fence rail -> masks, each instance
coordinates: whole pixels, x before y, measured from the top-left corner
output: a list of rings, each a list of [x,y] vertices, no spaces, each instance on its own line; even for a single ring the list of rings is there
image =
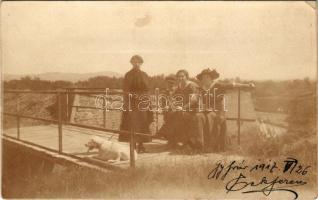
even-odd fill
[[[133,128],[129,131],[109,129],[106,128],[106,111],[105,107],[101,108],[89,106],[76,106],[72,105],[69,101],[69,95],[74,94],[95,95],[99,95],[107,93],[111,95],[114,94],[126,94],[118,90],[110,91],[104,88],[96,88],[102,91],[74,91],[75,89],[86,90],[90,90],[87,88],[66,88],[63,90],[40,90],[36,91],[24,90],[5,90],[4,93],[22,94],[22,93],[45,94],[53,94],[57,95],[57,112],[58,110],[57,120],[31,116],[23,115],[19,113],[19,109],[16,114],[12,113],[5,112],[2,114],[6,115],[16,117],[17,123],[17,139],[20,140],[20,128],[21,118],[25,118],[34,120],[38,120],[53,123],[58,125],[58,153],[64,154],[62,149],[63,143],[63,124],[78,127],[95,130],[108,132],[118,134],[130,134],[130,166],[135,168],[134,150],[135,152],[135,135],[139,135],[147,137],[155,138],[159,138],[158,136],[154,135],[145,134],[136,132]],[[62,118],[62,107],[61,96],[66,94],[66,115],[68,120],[69,114],[68,109],[73,107],[77,108],[96,109],[103,110],[103,127],[99,127],[73,123],[67,120],[65,121]],[[241,106],[241,92],[240,88],[237,89],[238,93],[238,113],[237,118],[226,118],[226,120],[237,121],[238,130],[237,135],[237,142],[240,146],[240,131],[241,121],[246,121],[251,122],[256,120],[252,119],[241,118],[241,112],[240,114]],[[158,119],[159,111],[155,111],[156,117],[156,132],[158,132]],[[111,109],[107,108],[108,110],[112,110]],[[113,109],[114,110],[120,110],[118,109]]]

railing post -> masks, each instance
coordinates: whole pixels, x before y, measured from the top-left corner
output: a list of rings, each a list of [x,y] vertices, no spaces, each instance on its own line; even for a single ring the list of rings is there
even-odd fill
[[[237,121],[238,129],[238,136],[237,141],[239,146],[240,144],[240,136],[241,120],[241,112],[240,114],[241,110],[241,106],[240,104],[241,98],[240,100],[241,92],[239,87],[238,90],[238,117]]]
[[[21,117],[17,116],[17,138],[19,141],[20,137],[20,118]],[[17,108],[17,114],[20,115],[20,103],[19,96],[18,94],[17,101],[17,106],[16,104]]]
[[[157,88],[155,89],[156,95],[156,108],[155,112],[156,122],[156,134],[157,134],[159,130],[157,129],[159,129],[158,126],[158,120],[159,116],[158,118],[159,106],[159,88]]]
[[[108,89],[106,87],[105,92],[105,97],[103,99],[103,127],[106,128],[106,122],[107,118],[106,105],[107,107],[106,103],[107,93]]]
[[[135,150],[135,135],[134,128],[131,128],[130,137],[130,167],[135,168],[135,152],[134,154]]]
[[[17,138],[19,141],[20,137],[20,118],[18,115],[17,120]]]
[[[135,111],[130,111],[131,118],[132,124],[131,122],[130,138],[130,166],[131,168],[135,168],[135,145],[136,147],[135,140],[135,123],[134,123],[136,119],[135,118]]]
[[[59,152],[62,152],[62,117],[61,102],[61,93],[57,93],[58,107],[58,146],[59,144],[58,148]]]
[[[66,120],[65,120],[67,124],[69,121],[69,89],[66,89]]]

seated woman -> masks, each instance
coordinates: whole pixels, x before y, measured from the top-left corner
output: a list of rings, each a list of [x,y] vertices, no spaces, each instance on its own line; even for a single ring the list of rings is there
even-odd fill
[[[176,73],[177,79],[177,87],[172,99],[171,106],[173,114],[171,118],[171,123],[173,124],[172,129],[170,140],[169,142],[173,144],[182,143],[186,148],[189,141],[189,131],[192,126],[191,124],[193,120],[194,112],[193,108],[195,108],[197,103],[197,97],[198,85],[193,82],[189,80],[189,73],[185,70],[180,70]]]
[[[174,137],[173,118],[173,114],[171,104],[171,99],[175,93],[176,89],[176,76],[174,75],[170,75],[165,78],[166,89],[162,92],[164,98],[160,98],[159,105],[162,110],[163,108],[163,124],[161,128],[160,128],[157,135],[163,137],[168,140],[168,146],[170,147],[174,147],[175,145]]]
[[[190,139],[191,145],[194,149],[201,151],[223,151],[225,144],[225,139],[226,125],[224,108],[223,103],[224,91],[224,87],[214,80],[219,77],[219,73],[215,70],[206,69],[196,76],[200,82],[199,93],[199,100],[197,112],[193,120]]]
[[[254,84],[247,84],[231,83],[229,84],[217,82],[216,80],[219,76],[219,74],[216,70],[212,70],[208,69],[204,69],[201,73],[197,75],[197,78],[200,82],[199,92],[198,109],[193,119],[191,131],[190,142],[191,146],[195,149],[208,152],[213,151],[225,151],[226,135],[226,121],[224,104],[225,90],[237,87],[243,88],[246,87],[254,87]]]

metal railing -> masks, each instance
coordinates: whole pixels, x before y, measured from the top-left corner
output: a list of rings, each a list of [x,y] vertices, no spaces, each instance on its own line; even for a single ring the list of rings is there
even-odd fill
[[[155,135],[153,135],[135,132],[133,128],[129,131],[109,129],[106,128],[106,123],[107,119],[106,114],[106,107],[101,108],[90,106],[75,106],[70,103],[70,95],[74,95],[78,94],[85,95],[101,95],[105,94],[105,88],[97,88],[97,90],[103,90],[101,91],[73,91],[78,88],[66,88],[62,90],[40,90],[36,91],[24,90],[5,90],[4,93],[23,94],[21,93],[42,94],[53,94],[57,96],[57,120],[31,116],[24,115],[20,114],[19,109],[17,114],[5,112],[3,113],[4,115],[16,117],[17,126],[17,140],[21,140],[20,136],[20,132],[21,118],[43,121],[53,123],[58,125],[58,152],[64,155],[63,150],[63,124],[77,127],[107,132],[118,134],[130,134],[130,166],[135,168],[135,160],[134,156],[135,146],[135,136],[137,135],[154,138],[159,138]],[[69,112],[69,108],[73,107],[79,108],[94,109],[99,109],[103,110],[103,127],[99,127],[93,126],[74,123],[69,121],[70,116]],[[237,121],[238,130],[237,131],[237,142],[240,146],[240,142],[241,122],[244,121],[249,121],[247,122],[255,121],[255,119],[249,119],[241,118],[241,88],[236,88],[238,92],[238,109],[237,118],[226,118],[226,120]],[[62,115],[62,95],[66,95],[66,120],[63,120]],[[121,95],[125,93],[117,90],[113,91],[107,90],[109,95],[116,94],[120,94]],[[157,110],[155,113],[156,117],[156,134],[158,131],[158,116],[160,114]],[[90,88],[80,88],[80,90],[93,90]],[[55,149],[51,149],[49,150],[56,151]],[[44,147],[46,149],[50,148]],[[38,146],[40,145],[34,144]]]
[[[128,131],[109,129],[106,128],[106,109],[96,107],[74,106],[70,106],[69,97],[71,95],[79,94],[86,95],[100,95],[106,93],[99,91],[73,91],[67,90],[61,91],[63,90],[57,91],[40,91],[18,90],[7,90],[3,93],[23,94],[21,93],[38,94],[52,94],[57,96],[57,120],[52,119],[48,119],[40,117],[29,116],[20,114],[19,108],[17,114],[13,113],[3,112],[4,115],[16,117],[17,126],[17,140],[21,140],[20,135],[20,129],[21,119],[23,118],[53,123],[58,125],[58,152],[63,154],[63,124],[83,128],[113,133],[118,134],[130,134],[130,166],[133,167],[135,166],[135,160],[134,156],[135,146],[135,135],[140,135],[140,136],[156,138],[157,137],[152,135],[141,133],[136,132],[132,128],[131,131]],[[102,109],[104,118],[103,121],[103,127],[99,127],[80,124],[72,123],[67,120],[63,121],[62,118],[62,100],[61,102],[62,95],[66,95],[66,118],[69,119],[69,113],[68,111],[69,107],[80,107],[94,109]],[[123,94],[123,92],[115,91],[109,91],[109,95],[116,94]],[[55,151],[55,149],[51,149],[46,147],[42,147],[48,150]],[[19,103],[17,103],[17,107],[19,107]],[[36,144],[32,145],[40,146]]]

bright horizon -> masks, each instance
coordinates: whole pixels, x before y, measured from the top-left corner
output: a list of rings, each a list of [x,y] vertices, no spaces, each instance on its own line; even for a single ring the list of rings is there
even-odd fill
[[[221,75],[221,79],[238,77],[251,80],[273,79],[277,80],[309,77],[316,78],[317,60],[317,49],[316,15],[314,9],[304,2],[169,2],[64,2],[2,2],[1,15],[2,27],[1,31],[3,47],[2,61],[3,73],[8,74],[37,74],[51,72],[74,73],[91,73],[105,71],[111,71],[123,74],[131,68],[129,61],[130,57],[135,54],[141,55],[145,61],[142,69],[150,75],[169,74],[174,73],[180,69],[187,69],[192,77],[199,73],[203,69],[208,67],[217,69]]]

